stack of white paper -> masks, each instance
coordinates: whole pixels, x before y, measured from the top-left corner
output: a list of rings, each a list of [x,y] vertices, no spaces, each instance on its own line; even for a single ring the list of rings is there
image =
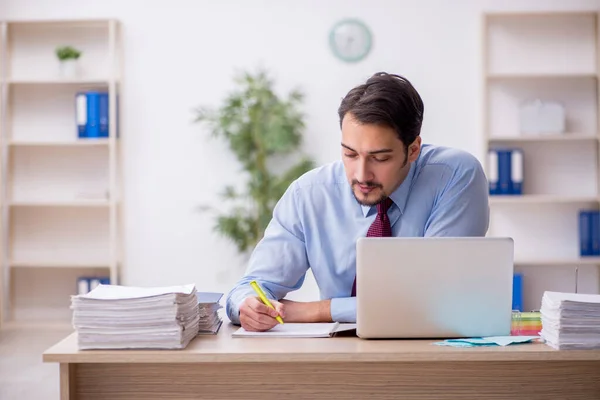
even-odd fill
[[[200,319],[199,324],[199,334],[203,335],[206,334],[216,334],[219,330],[222,324],[222,320],[219,314],[219,310],[223,307],[218,303],[223,294],[222,293],[198,292],[197,294]]]
[[[199,312],[195,284],[180,286],[147,288],[110,285],[100,285],[88,293],[71,297],[71,308],[73,312],[72,323],[78,334],[78,344],[80,349],[132,349],[136,348],[157,349],[181,349],[186,347],[193,338],[197,336],[199,323]]]
[[[545,292],[543,296],[541,309],[542,329],[540,336],[552,347],[558,349],[600,349],[600,295],[578,294],[571,293]]]

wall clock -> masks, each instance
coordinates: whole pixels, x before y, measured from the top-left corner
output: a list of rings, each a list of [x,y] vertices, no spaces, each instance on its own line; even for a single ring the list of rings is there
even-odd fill
[[[371,50],[372,42],[372,35],[368,27],[362,22],[356,19],[345,19],[335,24],[330,33],[329,38],[329,44],[334,55],[341,60],[348,62],[357,62],[365,58]]]

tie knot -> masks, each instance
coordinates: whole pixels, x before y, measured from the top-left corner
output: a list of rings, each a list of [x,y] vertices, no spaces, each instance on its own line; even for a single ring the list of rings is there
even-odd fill
[[[377,210],[378,214],[386,214],[390,206],[392,205],[393,201],[388,197],[387,197],[379,203],[377,205]]]

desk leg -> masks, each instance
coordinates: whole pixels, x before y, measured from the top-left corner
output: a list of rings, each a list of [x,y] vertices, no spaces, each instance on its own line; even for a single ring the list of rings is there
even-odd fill
[[[68,363],[60,363],[60,400],[72,400],[76,399],[75,374],[76,365]]]

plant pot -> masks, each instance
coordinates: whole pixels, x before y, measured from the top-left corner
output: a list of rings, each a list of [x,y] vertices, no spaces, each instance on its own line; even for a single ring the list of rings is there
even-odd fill
[[[73,59],[66,60],[60,61],[59,70],[60,68],[60,76],[63,78],[74,78],[79,77],[79,63],[77,59]]]

